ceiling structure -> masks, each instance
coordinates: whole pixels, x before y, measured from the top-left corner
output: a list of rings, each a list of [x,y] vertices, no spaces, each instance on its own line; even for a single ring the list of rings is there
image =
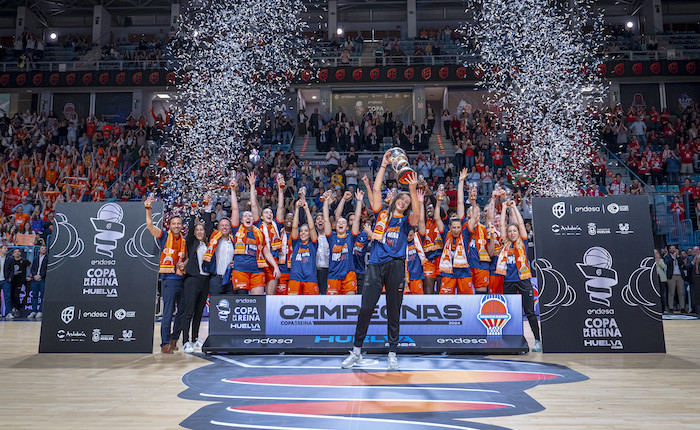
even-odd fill
[[[177,0],[4,0],[0,0],[0,15],[13,16],[18,6],[26,6],[48,27],[55,25],[64,17],[91,17],[95,5],[103,5],[115,16],[169,15],[172,3],[181,3]],[[365,21],[368,13],[371,21],[381,21],[383,16],[388,20],[396,19],[396,14],[405,13],[407,1],[403,0],[337,0],[338,16],[339,22]],[[444,16],[448,20],[459,20],[466,16],[467,3],[463,0],[416,0],[416,8],[419,17],[435,17],[430,19],[440,19]],[[605,9],[608,16],[638,15],[646,0],[597,0],[598,4]],[[692,15],[700,13],[700,0],[662,0],[662,8],[664,15],[684,15],[687,10]],[[328,0],[305,0],[308,11],[307,21],[312,22],[324,21],[327,16]]]

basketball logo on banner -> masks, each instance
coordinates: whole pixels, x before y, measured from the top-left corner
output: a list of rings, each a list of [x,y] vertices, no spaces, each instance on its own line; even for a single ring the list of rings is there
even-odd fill
[[[610,306],[610,298],[613,294],[612,288],[618,284],[618,276],[616,271],[612,269],[612,257],[608,251],[604,248],[596,246],[588,249],[584,254],[582,263],[577,263],[577,266],[587,280],[586,283],[586,291],[588,292],[590,301],[594,303]]]
[[[113,251],[117,246],[117,241],[124,237],[125,226],[121,223],[123,216],[123,211],[119,205],[112,203],[107,203],[98,210],[96,218],[90,218],[92,224],[97,233],[94,237],[94,244],[96,247],[96,253],[102,255],[113,258]]]
[[[492,337],[502,337],[503,328],[511,318],[505,299],[500,295],[485,295],[481,300],[480,312],[477,317],[487,330],[487,336]]]

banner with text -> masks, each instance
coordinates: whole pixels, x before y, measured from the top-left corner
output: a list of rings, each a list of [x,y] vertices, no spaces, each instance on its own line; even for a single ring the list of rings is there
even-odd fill
[[[159,252],[156,241],[146,228],[143,203],[58,203],[49,250],[49,261],[39,352],[128,352],[151,353],[153,345],[154,314]],[[153,206],[154,222],[157,226],[162,224],[163,206],[159,203]]]
[[[362,297],[358,296],[245,296],[211,296],[210,335],[204,349],[210,351],[249,352],[274,346],[288,350],[321,350],[346,349],[352,342]],[[457,346],[467,349],[475,348],[482,349],[494,348],[503,352],[528,347],[523,338],[522,309],[520,295],[452,295],[404,296],[401,311],[401,334],[400,347],[414,352],[443,349]],[[386,347],[387,319],[385,299],[382,295],[372,315],[366,343],[370,346]]]
[[[654,269],[653,244],[648,199],[642,196],[610,196],[606,197],[540,198],[533,200],[533,225],[536,239],[534,268],[538,279],[541,325],[544,352],[665,352],[660,295],[653,282]]]

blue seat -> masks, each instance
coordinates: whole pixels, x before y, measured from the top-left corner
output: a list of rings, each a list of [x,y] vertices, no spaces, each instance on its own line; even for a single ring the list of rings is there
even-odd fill
[[[680,193],[680,187],[677,185],[669,185],[668,187],[668,191],[666,192],[673,193]]]
[[[668,192],[668,186],[666,185],[657,185],[656,188],[656,192],[661,193],[663,193]]]

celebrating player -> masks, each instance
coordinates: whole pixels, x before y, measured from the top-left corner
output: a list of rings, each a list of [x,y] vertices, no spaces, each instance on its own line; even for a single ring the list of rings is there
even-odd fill
[[[344,294],[356,294],[357,290],[357,282],[354,267],[354,260],[351,254],[354,244],[356,238],[359,233],[359,228],[364,192],[359,189],[356,193],[356,210],[350,234],[348,234],[347,227],[347,220],[341,217],[337,218],[336,225],[336,232],[333,234],[329,214],[329,205],[333,202],[334,198],[332,191],[327,193],[323,206],[324,228],[328,241],[331,254],[330,257],[327,294],[331,295]]]
[[[291,236],[293,247],[290,274],[290,278],[288,286],[288,295],[316,295],[319,293],[317,281],[316,258],[318,247],[318,237],[315,227],[311,221],[312,219],[308,205],[305,199],[299,199],[296,203],[293,218]],[[306,214],[306,220],[310,222],[299,227],[299,212],[302,206]]]
[[[233,264],[230,278],[233,285],[234,294],[241,294],[262,295],[265,291],[265,274],[264,270],[268,264],[273,267],[273,277],[280,278],[279,268],[269,249],[265,245],[265,237],[262,231],[253,225],[253,212],[245,211],[239,216],[238,204],[232,199],[232,227],[236,231],[233,242],[234,249]],[[252,181],[254,184],[254,175]]]
[[[503,289],[504,294],[521,294],[523,309],[529,323],[535,339],[535,344],[531,351],[540,353],[542,349],[538,319],[534,310],[534,297],[533,288],[530,280],[532,276],[527,257],[527,232],[521,215],[515,206],[515,202],[511,200],[506,202],[503,206],[500,217],[501,233],[503,240],[503,247],[498,257],[496,272],[506,277]],[[509,210],[511,214],[511,224],[506,224],[506,217]]]
[[[362,302],[355,333],[354,347],[349,356],[342,363],[342,368],[350,368],[362,359],[361,348],[366,335],[370,320],[383,289],[386,289],[389,347],[388,370],[398,370],[399,366],[396,354],[399,339],[400,311],[405,283],[405,263],[408,232],[411,226],[416,226],[419,219],[420,207],[417,194],[418,175],[411,173],[407,177],[410,193],[400,193],[393,198],[387,210],[382,210],[381,189],[385,172],[390,160],[391,151],[387,151],[384,156],[374,184],[372,195],[371,206],[377,217],[373,235],[373,244],[367,269],[366,287],[363,291]]]
[[[471,207],[469,220],[465,217],[464,198],[464,182],[467,176],[467,170],[463,169],[459,177],[457,196],[457,218],[450,219],[449,230],[445,229],[441,219],[436,220],[439,229],[443,231],[442,235],[444,243],[444,247],[439,263],[439,269],[442,276],[440,294],[455,294],[455,290],[460,294],[473,294],[474,290],[467,255],[470,231],[478,220],[474,216],[474,212]]]
[[[283,189],[279,183],[277,188],[279,189],[277,211],[275,219],[271,208],[265,208],[262,212],[262,217],[259,217],[259,207],[255,183],[255,174],[251,173],[248,178],[250,187],[251,199],[251,210],[256,226],[262,231],[265,238],[265,245],[275,259],[279,262],[279,255],[282,249],[285,244],[281,232],[284,223],[278,220],[284,218],[283,195]],[[264,269],[265,277],[265,294],[270,295],[274,295],[283,269],[280,265],[280,277],[274,277],[273,268],[269,265]]]

